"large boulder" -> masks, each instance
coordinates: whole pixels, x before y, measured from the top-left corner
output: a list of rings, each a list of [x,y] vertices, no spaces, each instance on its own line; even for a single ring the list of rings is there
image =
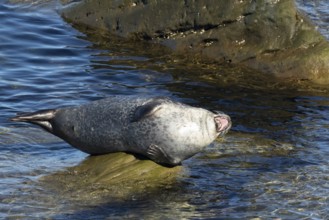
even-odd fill
[[[235,0],[231,1],[223,0],[178,0],[174,1],[160,0],[85,0],[78,3],[74,3],[63,9],[62,13],[63,17],[72,22],[106,30],[114,34],[127,38],[136,38],[159,43],[169,46],[179,53],[187,53],[213,59],[221,63],[228,63],[246,66],[264,73],[283,78],[307,79],[320,84],[329,84],[329,43],[315,28],[303,14],[297,10],[294,0],[279,1],[275,0]]]

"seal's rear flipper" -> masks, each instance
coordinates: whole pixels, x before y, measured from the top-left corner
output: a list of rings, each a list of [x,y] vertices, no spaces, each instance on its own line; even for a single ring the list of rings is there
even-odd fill
[[[50,120],[54,118],[55,116],[56,110],[54,109],[51,109],[47,110],[42,110],[30,113],[20,113],[16,116],[12,118],[10,118],[11,121],[20,122],[26,122],[38,125],[50,132],[52,132],[52,126],[50,122]]]

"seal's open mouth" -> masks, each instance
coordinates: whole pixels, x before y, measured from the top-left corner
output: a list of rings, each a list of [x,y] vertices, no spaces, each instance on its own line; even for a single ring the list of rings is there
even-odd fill
[[[216,129],[217,133],[222,134],[224,134],[228,132],[228,131],[231,127],[231,120],[229,116],[225,114],[219,114],[214,117],[214,118],[216,125]]]

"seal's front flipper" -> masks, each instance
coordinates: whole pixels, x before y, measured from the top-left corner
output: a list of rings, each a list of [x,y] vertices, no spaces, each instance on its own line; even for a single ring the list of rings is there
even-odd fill
[[[141,120],[152,116],[157,111],[161,108],[161,103],[156,101],[152,101],[152,102],[147,103],[140,106],[136,108],[136,109],[131,119],[131,122],[137,122]]]
[[[149,146],[146,153],[147,153],[148,157],[152,159],[154,161],[158,163],[163,164],[174,166],[179,165],[181,162],[181,160],[178,160],[171,157],[160,147],[156,145],[153,144]]]
[[[38,125],[50,132],[52,132],[52,126],[50,122],[50,120],[54,118],[55,116],[56,110],[52,109],[48,109],[50,110],[44,110],[38,111],[31,113],[20,113],[16,116],[12,118],[10,118],[11,121],[20,122],[26,122]]]

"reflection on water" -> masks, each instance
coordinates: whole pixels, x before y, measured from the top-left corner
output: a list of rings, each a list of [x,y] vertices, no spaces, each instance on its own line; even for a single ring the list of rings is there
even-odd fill
[[[0,218],[33,218],[74,219],[86,217],[101,218],[212,218],[241,218],[328,219],[329,129],[329,94],[327,88],[310,85],[304,82],[280,82],[269,80],[255,73],[231,67],[220,67],[213,63],[190,62],[189,57],[176,57],[162,47],[140,43],[131,43],[103,33],[96,34],[78,26],[86,35],[77,31],[64,22],[52,8],[58,7],[55,2],[45,1],[41,4],[9,4],[2,1],[0,5],[0,124]],[[74,172],[87,164],[92,168],[103,165],[95,160],[91,166],[87,155],[74,149],[57,138],[28,125],[11,123],[7,119],[17,112],[79,104],[114,94],[152,94],[165,95],[193,105],[226,112],[232,117],[233,125],[232,131],[223,139],[219,139],[203,152],[184,162],[183,167],[184,171],[177,175],[178,180],[168,186],[161,186],[151,193],[147,190],[117,200],[102,178],[92,181],[96,174],[80,172]],[[328,16],[328,4],[324,1],[297,1],[315,18]],[[83,184],[78,184],[77,180],[83,181],[85,176],[88,180]],[[68,188],[60,190],[63,185]],[[320,21],[327,24],[326,19]]]

